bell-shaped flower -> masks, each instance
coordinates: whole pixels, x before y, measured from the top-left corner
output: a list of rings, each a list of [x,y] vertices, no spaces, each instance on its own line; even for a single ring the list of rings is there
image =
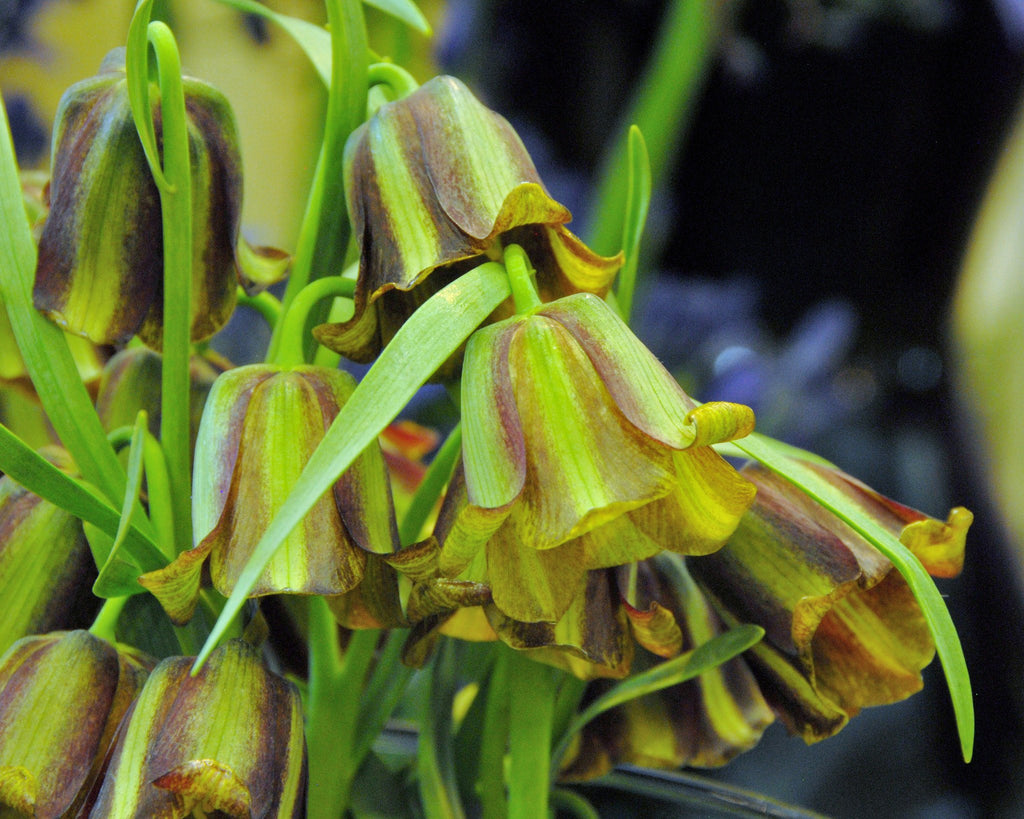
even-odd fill
[[[758,487],[756,500],[727,545],[716,553],[688,564],[697,581],[727,622],[753,623],[764,627],[767,636],[746,654],[764,694],[783,723],[810,743],[832,735],[863,707],[897,702],[922,689],[921,671],[931,660],[936,649],[922,612],[901,573],[863,537],[791,483],[755,464],[742,471]],[[810,466],[910,549],[931,573],[945,578],[956,574],[962,566],[965,536],[973,516],[964,508],[955,508],[945,523],[887,499],[837,469]]]
[[[122,719],[142,687],[152,662],[132,649],[109,644],[86,631],[71,631],[24,638],[13,645],[0,660],[0,807],[0,814],[47,818],[77,815],[101,771]]]
[[[462,382],[463,450],[461,470],[448,493],[437,526],[436,578],[483,584],[490,589],[494,605],[508,618],[527,623],[558,622],[585,588],[587,570],[627,564],[667,550],[683,554],[706,554],[722,547],[753,498],[754,489],[709,446],[748,433],[754,422],[748,407],[723,403],[699,405],[684,393],[673,378],[599,297],[578,293],[476,332],[467,346]]]
[[[353,390],[355,381],[343,371],[309,366],[290,368],[258,363],[228,371],[217,379],[207,400],[196,445],[193,478],[193,529],[197,544],[165,568],[143,575],[139,581],[156,595],[175,622],[189,619],[198,596],[203,564],[209,558],[209,574],[217,591],[230,595],[257,542],[286,499],[309,458]],[[387,470],[378,444],[370,446],[284,541],[252,589],[253,596],[281,593],[342,595],[354,592],[367,577],[372,580],[373,594],[363,595],[357,609],[369,609],[383,625],[399,617],[396,579],[382,557],[397,549],[398,539]]]
[[[626,702],[602,714],[585,726],[572,755],[563,766],[561,777],[578,780],[594,778],[623,763],[659,768],[719,767],[755,745],[774,717],[743,657],[736,657],[687,681]],[[706,558],[685,559],[679,555],[664,552],[634,567],[621,567],[611,572],[594,572],[612,576],[633,637],[643,650],[637,651],[631,670],[634,674],[700,646],[725,631],[722,623],[691,577],[686,567]],[[611,686],[608,681],[598,680],[589,685],[586,700],[596,699]]]
[[[121,731],[90,815],[94,819],[140,819],[151,817],[183,819],[198,811],[242,819],[304,816],[307,775],[302,710],[297,688],[265,667],[254,647],[236,639],[217,648],[196,676],[190,674],[194,658],[176,657],[165,659],[153,670]]]
[[[30,634],[88,625],[100,601],[91,594],[91,587],[96,577],[95,565],[79,519],[57,506],[26,490],[6,475],[0,478],[0,600],[4,601],[3,615],[0,619],[0,653],[18,639]],[[73,472],[70,456],[54,447],[43,449],[42,454],[55,465],[67,472]]]
[[[159,349],[162,343],[163,289],[163,250],[160,200],[141,146],[131,112],[123,63],[123,48],[108,54],[97,76],[71,86],[62,98],[56,116],[49,197],[50,210],[40,237],[34,296],[35,306],[62,327],[97,343],[123,345],[136,333],[149,346]],[[196,341],[209,337],[225,324],[235,307],[238,278],[235,256],[241,205],[241,165],[233,116],[225,98],[214,88],[192,77],[183,78],[192,172],[193,264],[191,338]],[[159,138],[160,116],[155,117]]]
[[[499,253],[506,243],[522,245],[536,267],[539,290],[545,301],[580,291],[605,295],[622,257],[605,258],[595,254],[563,226],[572,218],[568,210],[548,195],[520,139],[505,119],[485,107],[457,78],[444,76],[432,79],[405,98],[383,105],[369,121],[353,132],[346,146],[346,195],[360,256],[354,315],[348,322],[320,326],[315,332],[320,342],[355,361],[370,362],[418,305],[465,270]]]

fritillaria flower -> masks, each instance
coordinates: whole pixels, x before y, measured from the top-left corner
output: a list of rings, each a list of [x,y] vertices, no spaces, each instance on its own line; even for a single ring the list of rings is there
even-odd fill
[[[437,76],[406,97],[382,106],[369,121],[353,132],[346,147],[346,196],[360,255],[354,317],[347,322],[317,327],[316,336],[323,344],[358,362],[370,362],[418,305],[466,269],[490,257],[499,257],[503,246],[514,242],[524,247],[536,267],[541,296],[546,300],[582,291],[605,295],[622,259],[597,256],[563,226],[572,218],[567,209],[549,197],[523,144],[504,118],[482,105],[458,79]]]
[[[930,662],[936,650],[922,612],[902,575],[870,543],[792,484],[755,464],[742,471],[757,487],[757,498],[728,544],[717,553],[688,564],[697,581],[727,622],[750,622],[764,627],[767,636],[746,654],[765,695],[782,722],[809,742],[831,736],[862,708],[900,701],[922,688],[921,670]],[[962,568],[965,536],[973,516],[965,508],[954,509],[945,523],[891,501],[837,469],[810,466],[901,540],[934,576],[952,577]]]
[[[158,349],[162,342],[163,288],[163,251],[160,201],[132,119],[121,48],[106,56],[98,75],[71,86],[62,98],[56,115],[49,200],[50,210],[40,237],[34,294],[35,305],[60,326],[97,343],[123,345],[136,333],[148,345]],[[235,256],[241,205],[241,165],[233,116],[225,98],[214,88],[194,78],[183,77],[192,171],[193,255],[192,340],[206,339],[226,323],[235,306],[237,278]]]
[[[722,547],[753,498],[753,488],[709,446],[748,433],[754,421],[749,408],[730,404],[696,404],[600,298],[578,293],[476,332],[467,347],[462,380],[463,460],[447,495],[435,532],[439,547],[432,553],[429,544],[395,562],[411,562],[424,600],[453,582],[486,586],[496,609],[507,618],[525,623],[558,623],[586,588],[588,570],[627,564],[667,550],[682,554],[706,554]]]
[[[189,619],[197,599],[204,561],[209,558],[209,571],[214,587],[225,596],[231,593],[257,542],[287,497],[310,456],[354,388],[354,380],[343,371],[307,366],[286,369],[270,363],[231,369],[216,380],[208,398],[197,438],[193,479],[193,525],[196,547],[183,553],[165,569],[143,575],[139,580],[159,598],[171,617],[178,622]],[[334,600],[341,611],[347,611],[361,623],[392,624],[399,617],[395,577],[381,557],[397,549],[398,539],[386,465],[376,444],[364,452],[283,543],[253,588],[252,596],[280,593],[312,594],[333,596],[356,594],[359,600]],[[362,596],[357,589],[365,580],[373,592]]]
[[[74,814],[84,803],[109,751],[121,720],[140,691],[152,662],[128,647],[112,645],[83,630],[23,638],[14,644],[0,660],[0,806],[5,806],[16,815],[49,819]]]
[[[4,651],[16,640],[26,635],[88,624],[99,602],[89,591],[97,573],[81,522],[68,512],[30,492],[6,476],[0,476],[0,597],[4,602],[3,616],[0,620],[0,652]],[[50,446],[41,453],[55,465],[67,472],[74,472],[70,457],[62,450]]]
[[[589,779],[604,774],[614,765],[626,763],[658,768],[719,767],[755,745],[774,717],[743,657],[736,657],[687,681],[629,701],[602,714],[584,728],[572,758],[563,765],[563,779]],[[624,567],[602,574],[613,575],[621,607],[628,618],[631,636],[641,647],[630,669],[636,674],[699,646],[725,631],[723,623],[694,582],[687,569],[688,562],[679,555],[664,552],[632,568]],[[610,682],[597,680],[589,685],[586,699],[593,700],[609,688]]]
[[[154,669],[122,728],[91,813],[92,819],[127,819],[157,817],[184,819],[197,810],[241,819],[303,816],[305,808],[306,766],[302,708],[296,687],[265,668],[256,649],[236,639],[219,646],[196,676],[190,674],[194,658],[176,657],[165,659]]]

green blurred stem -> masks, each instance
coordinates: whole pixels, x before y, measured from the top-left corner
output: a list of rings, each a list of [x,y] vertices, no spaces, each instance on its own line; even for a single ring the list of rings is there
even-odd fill
[[[479,738],[479,760],[475,789],[482,806],[482,819],[506,819],[508,812],[506,799],[504,762],[508,743],[510,716],[509,683],[509,651],[496,644],[494,654],[496,655],[492,672],[487,680],[484,726]]]
[[[562,788],[558,788],[551,791],[551,803],[557,810],[568,813],[580,819],[600,819],[600,815],[590,802],[580,795],[570,790]]]
[[[331,37],[331,82],[329,90],[323,140],[287,286],[283,298],[283,309],[287,312],[292,302],[309,282],[342,270],[351,231],[343,186],[343,159],[345,143],[350,133],[362,122],[366,110],[368,51],[362,0],[327,0],[326,5]],[[267,360],[276,360],[282,334],[280,323],[273,332]],[[305,337],[305,349],[311,357],[315,347],[312,337]],[[322,312],[313,316],[310,323],[323,321],[328,307],[321,305]]]
[[[125,606],[130,598],[126,596],[106,599],[89,629],[90,633],[99,638],[112,643],[116,641],[116,624]]]
[[[556,692],[554,675],[549,667],[533,661],[524,654],[501,645],[500,649],[509,653],[508,682],[509,706],[509,819],[530,819],[547,816],[550,784],[549,776],[554,704]]]
[[[148,39],[155,53],[159,80],[162,127],[163,173],[171,187],[160,189],[164,258],[163,346],[160,437],[166,463],[173,514],[175,543],[181,548],[191,547],[190,385],[189,368],[191,320],[192,235],[191,177],[187,125],[179,55],[173,35],[165,24],[153,21],[147,28]]]
[[[617,251],[621,238],[629,184],[628,141],[629,124],[635,124],[642,131],[649,153],[652,176],[655,180],[666,178],[693,111],[714,51],[721,19],[727,13],[727,5],[717,0],[673,0],[660,27],[658,40],[630,107],[624,117],[617,136],[602,160],[599,178],[597,201],[588,233],[588,244],[601,254],[609,255]]]
[[[518,244],[510,244],[504,248],[503,260],[516,308],[517,314],[525,314],[541,306],[541,301],[533,277],[535,272],[525,251]]]
[[[418,89],[419,85],[411,74],[394,63],[386,62],[378,62],[370,65],[367,72],[367,79],[370,87],[383,84],[388,86],[394,93],[393,99],[398,99],[406,97]]]
[[[306,363],[306,345],[308,320],[312,311],[324,299],[338,297],[353,298],[355,286],[354,280],[339,277],[326,277],[310,283],[299,293],[285,313],[284,318],[280,325],[282,329],[280,344],[272,361],[284,367],[293,367]]]
[[[345,815],[351,794],[352,782],[361,760],[354,759],[350,751],[356,745],[360,698],[379,638],[377,630],[358,630],[353,632],[346,650],[342,653],[338,642],[337,625],[325,599],[317,597],[311,600],[309,608],[309,693],[307,715],[307,738],[309,765],[309,779],[308,814],[311,819],[333,819]]]
[[[254,296],[248,296],[240,286],[237,295],[239,305],[255,310],[272,330],[277,326],[281,313],[281,304],[279,300],[266,290]]]
[[[174,560],[179,552],[191,548],[191,542],[179,543],[175,541],[176,529],[170,483],[164,451],[154,437],[147,432],[143,445],[143,456],[146,480],[149,514],[156,531],[158,546],[169,561]]]
[[[445,487],[451,478],[456,462],[461,451],[461,425],[457,424],[436,454],[409,505],[399,527],[400,542],[404,546],[411,544],[417,539]]]
[[[422,808],[427,819],[464,819],[465,815],[456,780],[452,731],[452,709],[456,686],[456,675],[453,649],[450,641],[443,640],[424,673],[423,688],[416,770]]]

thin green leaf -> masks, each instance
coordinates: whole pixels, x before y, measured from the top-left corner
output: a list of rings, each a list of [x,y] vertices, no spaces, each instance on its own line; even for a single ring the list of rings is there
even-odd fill
[[[148,432],[147,412],[139,410],[134,426],[128,455],[127,484],[118,527],[93,587],[93,593],[102,598],[114,598],[145,591],[137,582],[138,576],[144,572],[163,567],[167,561],[158,553],[154,555],[148,552],[136,553],[126,546],[134,512],[138,507],[141,490],[146,436]]]
[[[625,679],[592,703],[574,719],[552,753],[551,766],[552,779],[557,775],[561,761],[573,736],[587,724],[602,713],[623,703],[683,682],[720,665],[737,656],[761,640],[765,631],[757,625],[744,624],[718,636],[695,649],[671,660],[659,664],[642,673]]]
[[[620,315],[628,325],[630,319],[639,259],[639,250],[649,208],[652,187],[650,161],[641,130],[634,124],[629,130],[628,143],[628,186],[622,244],[625,260],[617,278],[616,296]]]
[[[221,3],[244,13],[256,15],[273,22],[280,26],[291,36],[307,55],[325,86],[329,88],[331,80],[331,53],[330,34],[326,29],[302,19],[275,12],[256,0],[216,0]]]
[[[6,308],[13,332],[26,367],[48,417],[63,445],[71,454],[84,478],[99,487],[108,500],[119,501],[124,490],[124,473],[106,437],[67,345],[64,333],[37,312],[31,302],[36,259],[36,251],[27,219],[14,152],[4,106],[0,103],[0,223],[5,227],[0,234],[0,300]]]
[[[410,0],[364,0],[365,3],[393,17],[413,29],[428,37],[432,35],[432,30],[426,18],[416,4]]]
[[[558,671],[531,659],[524,653],[500,645],[501,650],[509,653],[507,688],[509,703],[509,716],[508,813],[509,819],[531,819],[548,815],[548,802],[551,784],[547,776],[551,763],[552,723]]]
[[[478,326],[510,293],[504,268],[495,263],[486,263],[465,274],[427,300],[401,328],[351,395],[309,460],[290,494],[256,546],[202,651],[197,658],[195,669],[199,668],[222,637],[227,626],[237,614],[262,571],[285,538],[355,459],[401,411],[417,391]]]
[[[624,123],[633,123],[643,131],[649,154],[654,179],[666,179],[692,113],[708,67],[714,54],[718,29],[725,16],[720,4],[709,0],[672,0],[664,14],[652,55],[637,86],[631,105],[624,118]],[[588,232],[588,244],[601,254],[613,253],[620,238],[628,186],[628,129],[623,126],[603,156],[596,203]]]
[[[767,436],[753,434],[734,443],[739,449],[800,488],[853,528],[886,556],[903,576],[921,608],[934,640],[950,692],[964,760],[968,763],[972,757],[975,727],[972,691],[966,662],[957,632],[942,597],[930,576],[915,555],[896,538],[833,487],[789,454],[785,448]]]
[[[366,112],[369,54],[361,0],[327,0],[331,55],[327,106],[323,139],[289,277],[282,300],[282,308],[285,315],[297,294],[313,279],[342,272],[351,230],[344,189],[343,149],[349,136],[362,122]],[[330,307],[325,301],[311,313],[307,328],[326,320]],[[272,334],[268,358],[275,361],[284,322],[280,322]],[[306,354],[311,357],[316,351],[316,344],[312,336],[307,336]]]
[[[623,765],[612,772],[587,784],[587,788],[609,788],[616,791],[635,794],[646,799],[657,799],[687,808],[696,815],[748,817],[772,817],[776,819],[825,819],[822,814],[786,804],[767,796],[727,783],[714,780],[685,771],[661,771]]]
[[[0,470],[28,490],[64,509],[82,520],[95,526],[112,537],[116,535],[120,527],[121,515],[103,500],[80,483],[67,475],[29,447],[8,429],[0,423]],[[147,562],[155,561],[159,552],[154,542],[136,526],[132,525],[125,534],[125,542],[130,552],[144,555]]]
[[[129,27],[125,62],[129,99],[133,117],[151,173],[161,192],[172,187],[163,172],[150,105],[148,63],[148,26],[154,0],[139,0]]]
[[[465,813],[457,786],[453,753],[452,720],[452,705],[455,692],[455,670],[451,642],[445,639],[425,672],[420,724],[420,733],[417,754],[417,771],[420,796],[425,816],[429,819],[464,819]]]
[[[453,473],[455,465],[461,451],[461,426],[457,424],[436,454],[413,496],[399,526],[400,543],[404,546],[409,545],[417,540],[425,524]]]

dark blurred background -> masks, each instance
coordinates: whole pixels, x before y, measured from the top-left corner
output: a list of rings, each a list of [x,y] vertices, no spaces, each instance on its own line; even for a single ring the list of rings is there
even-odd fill
[[[656,183],[636,330],[696,396],[752,404],[762,431],[818,452],[888,495],[943,519],[952,505],[966,505],[976,513],[963,577],[940,583],[962,638],[976,695],[978,730],[973,764],[962,765],[944,681],[937,663],[927,670],[925,691],[900,705],[864,712],[836,737],[810,748],[773,725],[759,746],[712,776],[833,816],[976,817],[1024,815],[1024,705],[1022,588],[1018,564],[1000,529],[949,361],[949,308],[971,224],[1018,103],[1024,74],[1024,3],[1013,0],[724,0],[707,4],[717,17],[715,38],[674,159]],[[655,0],[455,0],[422,4],[436,24],[433,59],[442,70],[459,75],[518,128],[553,194],[574,211],[573,230],[587,237],[598,175],[610,143],[627,124],[623,119],[671,3]],[[45,162],[48,121],[27,96],[4,91],[19,153],[25,163]],[[0,58],[40,52],[29,23],[45,0],[0,0]],[[632,802],[609,799],[607,806],[629,816]],[[268,30],[250,24],[248,34],[258,43]],[[62,0],[72,14],[85,0]]]
[[[636,323],[638,332],[700,398],[749,402],[757,410],[759,429],[818,452],[893,497],[943,519],[953,504],[976,511],[963,577],[941,583],[968,655],[978,712],[978,737],[973,764],[961,763],[944,681],[936,663],[928,670],[925,691],[901,705],[866,711],[834,738],[809,749],[775,725],[758,746],[715,776],[835,816],[1024,816],[1022,609],[1018,571],[996,519],[954,390],[948,336],[950,303],[971,225],[1018,103],[1024,74],[1024,3],[945,0],[854,0],[827,2],[760,0],[722,4],[718,39],[671,172],[657,186],[646,240],[659,250]],[[549,188],[575,211],[574,229],[586,237],[595,177],[608,144],[626,125],[623,118],[670,4],[653,0],[470,2],[450,1],[438,51],[443,68],[466,79],[523,134]]]

